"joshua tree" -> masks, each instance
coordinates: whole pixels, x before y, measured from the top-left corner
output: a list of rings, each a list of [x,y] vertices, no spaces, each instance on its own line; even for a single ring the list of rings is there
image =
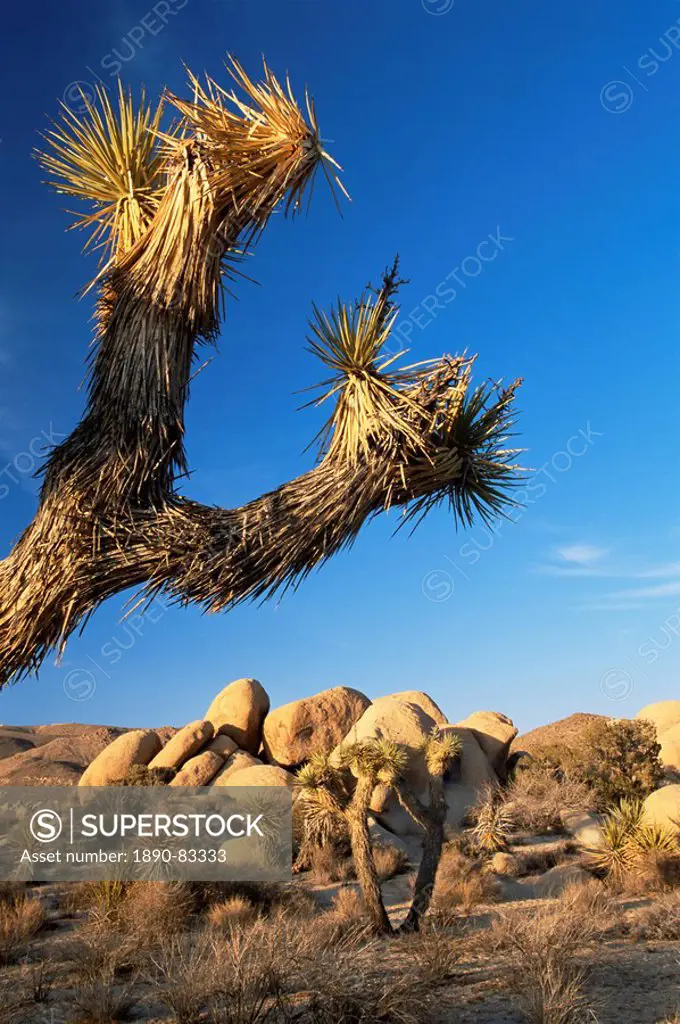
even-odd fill
[[[456,356],[400,369],[383,352],[396,316],[396,267],[377,291],[327,314],[315,310],[311,347],[331,372],[318,399],[335,402],[313,470],[240,508],[228,510],[201,505],[178,494],[177,479],[185,474],[184,413],[196,349],[219,333],[223,286],[278,206],[294,215],[320,167],[331,185],[340,184],[321,142],[313,103],[307,98],[307,119],[266,66],[262,83],[254,84],[236,62],[231,63],[239,94],[190,76],[193,99],[166,98],[182,118],[170,131],[161,131],[162,103],[153,109],[143,100],[138,111],[121,87],[116,110],[103,91],[81,120],[65,108],[60,122],[47,134],[48,152],[39,155],[58,190],[90,204],[75,224],[93,229],[91,243],[102,248],[104,262],[97,277],[96,332],[85,415],[72,434],[48,455],[37,514],[0,567],[0,685],[37,669],[50,649],[61,652],[70,634],[107,598],[133,586],[139,588],[141,603],[161,592],[181,603],[197,603],[211,611],[227,609],[246,599],[267,597],[298,580],[354,539],[365,520],[394,505],[415,521],[444,499],[458,521],[495,517],[506,508],[517,472],[506,440],[516,385],[470,387],[472,358]]]
[[[370,740],[348,745],[333,755],[316,755],[298,772],[297,781],[300,788],[301,812],[317,835],[331,830],[338,818],[347,822],[355,869],[371,924],[376,933],[387,934],[393,930],[383,903],[380,885],[372,853],[368,820],[371,799],[377,784],[394,789],[405,809],[424,829],[423,855],[416,878],[412,903],[401,930],[414,932],[429,907],[443,844],[446,810],[444,775],[462,748],[459,739],[450,735],[443,737],[436,731],[424,742],[423,753],[429,779],[429,803],[425,806],[406,785],[403,777],[410,761],[406,749],[386,740]]]

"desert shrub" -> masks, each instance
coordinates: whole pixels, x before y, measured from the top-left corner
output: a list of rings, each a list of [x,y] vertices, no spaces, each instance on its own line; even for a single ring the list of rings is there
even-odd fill
[[[67,967],[77,983],[85,990],[92,987],[92,983],[102,979],[112,979],[118,975],[129,973],[138,966],[139,954],[138,945],[135,936],[121,931],[110,918],[96,918],[79,929],[73,939],[64,950],[64,959]]]
[[[48,1001],[55,981],[56,975],[54,962],[49,959],[41,959],[37,962],[25,964],[22,970],[32,1003],[44,1003]]]
[[[466,912],[476,905],[495,900],[497,893],[497,885],[484,869],[483,860],[469,858],[453,845],[447,844],[443,850],[435,882],[432,905],[432,915],[444,925],[455,919],[460,911]]]
[[[163,786],[169,784],[177,773],[177,769],[164,767],[149,768],[147,765],[136,764],[131,766],[123,777],[115,781],[112,785],[121,786]]]
[[[213,905],[234,897],[242,897],[249,901],[263,915],[291,914],[295,915],[308,916],[316,910],[318,905],[312,893],[295,883],[279,883],[223,881],[221,882],[196,882],[190,884],[196,912],[200,914],[208,910]]]
[[[583,1019],[585,1004],[583,991],[585,972],[576,959],[576,953],[592,933],[590,923],[575,912],[567,913],[568,904],[564,904],[557,910],[541,910],[520,915],[504,915],[496,922],[492,931],[492,940],[495,947],[504,951],[509,963],[508,983],[530,1024],[575,1024]]]
[[[45,922],[45,915],[43,907],[39,900],[21,895],[0,904],[0,964],[5,965],[16,961],[24,954],[29,942],[38,932]]]
[[[659,758],[660,748],[653,724],[643,720],[615,720],[595,723],[587,730],[586,741],[588,745],[583,767],[583,778],[594,791],[599,807],[603,808],[614,802],[627,798],[643,799],[660,786],[664,779],[664,770]]]
[[[100,920],[107,919],[111,920],[117,916],[124,902],[131,883],[120,879],[103,880],[75,883],[69,890],[67,897],[67,908],[72,912],[85,911],[93,918]]]
[[[129,931],[141,948],[152,945],[163,937],[182,931],[195,908],[194,892],[188,883],[171,882],[134,881],[126,886],[122,899],[116,907],[114,918],[120,928]]]
[[[338,936],[352,930],[362,933],[367,926],[367,916],[363,898],[359,887],[346,886],[341,888],[333,900],[331,909],[324,914],[322,919],[328,927],[329,924]]]
[[[206,912],[205,919],[208,926],[212,929],[219,932],[230,932],[235,928],[253,922],[257,919],[257,909],[246,897],[235,895],[223,901],[212,904]]]
[[[405,851],[394,846],[377,844],[373,848],[373,857],[377,872],[380,881],[386,881],[406,871],[409,866],[409,859]]]
[[[213,932],[199,933],[194,936],[176,936],[166,942],[152,959],[147,979],[154,989],[154,994],[173,1015],[178,1024],[193,1024],[207,1020],[214,1024],[279,1024],[293,1020],[289,991],[295,988],[298,961],[304,952],[296,943],[301,937],[301,926],[274,926],[262,919],[245,928],[235,923],[226,942]]]
[[[249,930],[236,929],[231,933],[230,941],[217,951],[217,963],[219,978],[216,992],[210,1007],[210,1019],[213,1024],[263,1024],[292,1018],[287,988],[294,965],[289,958],[287,945],[273,929],[261,924]]]
[[[592,792],[583,780],[556,766],[549,757],[540,756],[520,763],[506,791],[507,805],[518,828],[534,834],[563,831],[561,815],[564,810],[594,810],[595,802]]]
[[[660,786],[664,779],[664,769],[659,758],[660,748],[653,723],[642,720],[606,719],[592,723],[584,732],[582,742],[572,747],[546,748],[537,753],[539,761],[568,779],[586,784],[592,794],[596,809],[601,810],[624,799],[643,799]]]
[[[332,843],[321,846],[311,846],[308,852],[308,864],[311,877],[317,884],[329,884],[337,882],[344,882],[356,876],[351,858],[341,851],[340,847]]]

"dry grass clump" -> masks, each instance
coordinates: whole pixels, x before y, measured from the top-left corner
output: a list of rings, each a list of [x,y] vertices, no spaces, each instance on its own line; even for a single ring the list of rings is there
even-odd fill
[[[68,1024],[107,1024],[128,1019],[135,1002],[132,992],[137,976],[140,954],[138,937],[121,931],[113,917],[96,917],[82,927],[66,952],[66,964],[72,981],[72,992]]]
[[[406,935],[397,939],[396,944],[407,960],[413,981],[429,989],[449,984],[456,976],[461,957],[460,944],[445,930],[435,923],[423,931]]]
[[[111,920],[117,916],[124,902],[131,883],[118,879],[103,880],[75,883],[70,887],[66,895],[65,905],[67,910],[72,913],[83,911],[87,912],[91,918],[101,920]]]
[[[381,845],[377,845],[373,847],[373,858],[378,876],[381,882],[386,881],[406,871],[409,867],[409,859],[405,851],[393,846]]]
[[[650,905],[640,910],[630,929],[631,936],[637,940],[678,941],[680,937],[680,889],[671,892],[658,894]]]
[[[44,925],[45,913],[42,904],[39,900],[23,895],[13,894],[0,903],[0,964],[5,965],[15,962],[24,954],[30,941]]]
[[[94,919],[78,929],[74,938],[65,951],[65,960],[67,967],[76,980],[85,984],[103,978],[111,978],[128,973],[138,967],[139,955],[139,944],[136,935],[118,929],[117,923],[109,919]]]
[[[352,859],[343,853],[335,844],[330,843],[325,845],[311,848],[308,855],[308,862],[311,879],[318,884],[329,884],[339,882],[345,882],[356,877]]]
[[[518,915],[502,915],[495,924],[491,936],[496,949],[503,950],[509,962],[509,985],[530,1024],[574,1024],[583,1020],[586,1008],[583,989],[586,973],[575,958],[578,950],[594,934],[590,922],[574,912],[568,913],[563,903],[557,910],[543,909]]]
[[[256,907],[244,896],[236,895],[222,901],[214,903],[205,913],[205,921],[209,928],[219,932],[230,932],[236,927],[240,927],[253,922],[257,919],[258,913]]]
[[[245,898],[264,915],[272,915],[282,913],[308,915],[317,909],[317,903],[312,894],[296,883],[278,883],[222,881],[224,882],[200,882],[190,883],[196,912],[202,914],[215,904],[237,896]]]
[[[432,904],[432,914],[442,924],[450,923],[458,916],[459,912],[467,912],[477,905],[493,901],[497,894],[497,885],[484,869],[484,862],[479,859],[473,859],[463,853],[454,844],[447,844],[443,850],[436,878]]]
[[[156,943],[162,937],[182,931],[195,907],[194,895],[190,885],[180,882],[135,881],[129,884],[122,901],[117,908],[117,920],[119,927],[132,934],[141,947]]]
[[[132,990],[134,982],[130,981],[122,985],[116,983],[112,977],[103,976],[99,978],[90,978],[78,982],[73,989],[69,1011],[68,1024],[112,1024],[132,1019],[135,1001],[132,997]]]
[[[536,834],[562,830],[561,812],[566,809],[581,810],[593,810],[596,802],[586,783],[558,769],[551,764],[535,758],[518,768],[506,792],[506,802],[517,827]]]
[[[151,956],[145,979],[153,988],[154,996],[173,1016],[177,1024],[194,1024],[217,988],[217,969],[216,946],[212,938],[207,933],[200,933],[196,936],[174,935],[162,942],[159,949]]]
[[[428,1019],[426,987],[417,983],[410,971],[391,972],[385,968],[385,945],[379,941],[370,943],[358,950],[349,949],[335,950],[328,957],[319,957],[310,969],[310,996],[301,1019],[306,1024],[404,1024],[421,1024]]]
[[[315,917],[313,925],[313,946],[310,950],[310,956],[314,957],[319,950],[341,946],[349,948],[359,946],[369,940],[371,933],[370,925],[361,892],[357,887],[347,886],[340,889],[329,910]]]

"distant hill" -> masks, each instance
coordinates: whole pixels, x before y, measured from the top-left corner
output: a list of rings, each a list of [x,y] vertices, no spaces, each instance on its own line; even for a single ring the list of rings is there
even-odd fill
[[[575,713],[558,721],[542,726],[516,737],[511,748],[511,752],[525,751],[534,754],[542,748],[563,746],[573,748],[581,744],[585,731],[595,722],[607,720],[607,716],[587,713]]]

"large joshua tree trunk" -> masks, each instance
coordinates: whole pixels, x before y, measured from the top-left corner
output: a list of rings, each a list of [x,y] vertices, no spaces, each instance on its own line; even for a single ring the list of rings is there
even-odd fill
[[[375,779],[368,775],[359,775],[355,791],[346,811],[346,815],[349,826],[350,840],[355,868],[367,913],[373,930],[378,934],[390,934],[393,930],[382,899],[381,888],[373,856],[368,825],[368,814],[371,797],[375,787]]]
[[[281,203],[294,213],[318,167],[330,178],[312,104],[307,103],[309,122],[267,68],[264,81],[255,86],[236,63],[232,71],[248,102],[208,81],[205,88],[192,76],[193,102],[170,98],[183,117],[182,133],[164,136],[159,130],[160,114],[145,107],[136,115],[121,88],[118,117],[102,92],[100,110],[83,123],[67,112],[60,127],[48,136],[54,151],[41,157],[62,192],[94,203],[94,211],[79,220],[108,244],[108,261],[98,280],[96,347],[85,415],[70,437],[50,453],[36,517],[0,568],[0,686],[38,668],[50,650],[62,650],[70,634],[107,598],[131,587],[142,587],[142,601],[162,590],[181,603],[195,602],[214,612],[293,584],[353,539],[366,519],[395,504],[417,518],[445,499],[459,520],[499,515],[516,474],[505,441],[514,389],[469,388],[471,359],[455,358],[395,372],[381,352],[395,318],[396,264],[375,295],[327,315],[316,312],[311,348],[332,371],[324,398],[336,399],[315,469],[240,508],[229,510],[201,505],[178,495],[175,482],[187,469],[184,451],[184,415],[196,346],[215,337],[219,330],[222,280]]]

